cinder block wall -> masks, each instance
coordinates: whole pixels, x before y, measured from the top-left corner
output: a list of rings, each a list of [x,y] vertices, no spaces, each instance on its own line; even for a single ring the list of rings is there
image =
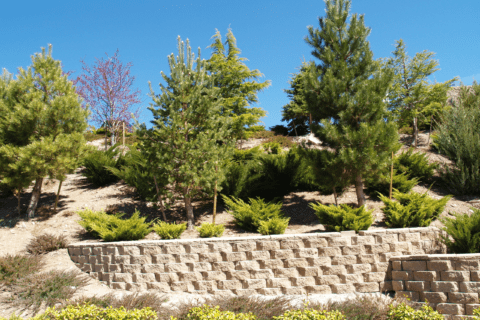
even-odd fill
[[[397,295],[407,295],[411,300],[423,302],[427,301],[431,305],[440,313],[447,315],[473,315],[473,309],[480,307],[479,301],[480,285],[480,254],[437,254],[433,255],[424,255],[393,257],[391,259],[392,269],[392,285]]]
[[[153,289],[166,292],[177,291],[195,293],[203,293],[247,295],[256,294],[271,295],[288,294],[324,293],[380,292],[393,290],[390,258],[394,256],[417,254],[424,254],[433,248],[439,232],[437,228],[410,228],[367,231],[362,231],[357,235],[353,232],[307,234],[205,239],[83,243],[69,245],[69,255],[79,268],[114,289],[138,290]]]

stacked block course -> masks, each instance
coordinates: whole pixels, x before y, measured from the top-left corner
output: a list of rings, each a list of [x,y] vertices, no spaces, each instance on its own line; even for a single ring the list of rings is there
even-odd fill
[[[323,294],[331,293],[380,292],[393,290],[390,258],[401,255],[426,254],[434,245],[440,231],[435,228],[409,228],[366,231],[360,231],[358,235],[353,232],[304,234],[229,238],[88,243],[73,244],[69,246],[69,255],[79,268],[114,289],[141,290],[153,289],[168,292],[176,291],[202,294],[209,293],[223,295],[244,295],[259,294],[266,295],[318,293]]]
[[[473,310],[480,307],[479,301],[480,285],[480,254],[437,254],[433,255],[424,255],[393,257],[391,258],[392,270],[392,285],[397,295],[405,295],[414,301],[427,302],[440,313],[447,315],[451,315],[453,319],[470,318],[462,315],[473,315]]]

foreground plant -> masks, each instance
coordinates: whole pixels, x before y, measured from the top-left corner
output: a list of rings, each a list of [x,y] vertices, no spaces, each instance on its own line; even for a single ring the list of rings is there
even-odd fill
[[[29,253],[36,255],[43,254],[63,248],[66,248],[68,244],[66,237],[67,236],[61,235],[58,236],[50,234],[43,234],[32,239],[30,243],[28,244],[26,248]]]
[[[409,306],[404,302],[396,306],[391,305],[388,314],[387,320],[442,320],[445,318],[440,314],[427,304],[424,304],[420,310],[416,310]]]
[[[202,223],[200,227],[196,227],[196,229],[200,234],[201,238],[220,237],[222,236],[226,226],[222,225],[224,224],[216,225],[212,223]]]
[[[182,233],[187,229],[187,225],[186,223],[178,224],[170,223],[172,224],[162,221],[155,225],[154,224],[153,230],[163,239],[179,239]]]
[[[470,216],[466,214],[454,214],[454,218],[449,218],[447,217],[441,220],[445,226],[443,229],[449,236],[442,236],[442,241],[448,248],[451,253],[480,253],[480,210],[472,207],[473,212]]]
[[[315,210],[315,213],[319,219],[320,223],[326,226],[327,229],[336,231],[353,230],[357,232],[360,230],[367,230],[373,222],[373,215],[372,217],[373,210],[366,210],[364,206],[356,209],[344,204],[337,206],[333,205],[327,206],[320,203],[316,204],[311,203],[310,207]]]
[[[13,283],[17,280],[25,277],[39,271],[43,265],[42,257],[37,256],[11,255],[8,255],[0,257],[0,284],[9,285]]]

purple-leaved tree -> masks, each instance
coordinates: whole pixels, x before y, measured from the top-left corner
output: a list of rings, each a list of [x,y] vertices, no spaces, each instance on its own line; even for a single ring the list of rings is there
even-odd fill
[[[139,110],[132,111],[135,104],[140,103],[140,89],[132,89],[135,77],[130,74],[131,62],[124,64],[118,58],[118,48],[114,55],[105,59],[100,59],[96,58],[95,64],[91,67],[82,60],[82,67],[83,73],[74,80],[78,94],[84,99],[84,103],[90,105],[91,115],[91,120],[95,123],[105,127],[105,149],[107,149],[107,131],[111,132],[111,144],[114,145],[116,141],[115,136],[120,130],[123,122],[129,128],[131,128],[132,114],[138,119]]]

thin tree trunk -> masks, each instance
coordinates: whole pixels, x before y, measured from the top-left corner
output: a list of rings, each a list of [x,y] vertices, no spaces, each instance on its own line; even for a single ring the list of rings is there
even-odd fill
[[[212,222],[215,226],[216,211],[217,199],[217,180],[215,180],[214,193],[214,202],[213,213]],[[215,168],[216,173],[218,169],[216,165]]]
[[[417,148],[418,132],[417,117],[414,117],[413,122],[413,127],[414,143],[414,147]]]
[[[160,203],[160,208],[163,216],[163,220],[166,222],[167,221],[165,212],[165,208],[163,203],[163,199],[160,194],[158,185],[156,180],[156,176],[154,174],[154,182],[156,187],[157,195],[157,199]]]
[[[37,207],[39,200],[40,197],[43,180],[43,178],[39,178],[37,179],[36,180],[35,185],[32,192],[32,195],[27,211],[28,218],[33,218],[35,215],[35,211]]]
[[[338,206],[338,202],[337,199],[338,199],[336,191],[336,187],[333,187],[333,192],[335,201],[335,205]]]
[[[17,205],[18,215],[22,214],[21,213],[21,190],[15,190],[15,196],[17,197],[18,203]]]
[[[309,117],[309,125],[311,135],[313,133],[312,128],[312,115],[310,112]]]
[[[55,213],[56,212],[58,203],[59,197],[60,192],[63,181],[64,180],[60,180],[59,187],[57,192],[55,204],[54,209]]]
[[[365,197],[364,193],[363,188],[364,187],[361,174],[358,174],[356,177],[355,185],[358,205],[360,207],[364,205],[365,205]]]
[[[122,122],[122,126],[123,138],[123,146],[125,146],[125,124],[126,123]]]
[[[433,115],[431,115],[431,120],[429,129],[429,133],[428,137],[427,146],[428,147],[430,139],[432,126],[433,120]]]
[[[107,151],[107,131],[105,128],[105,145],[104,143],[105,147],[105,151]]]
[[[393,182],[393,174],[394,174],[393,170],[394,164],[393,165],[394,158],[394,154],[392,150],[392,159],[391,170],[390,187],[389,199],[391,200],[392,198]]]
[[[189,230],[193,230],[194,228],[194,216],[193,209],[191,201],[191,197],[187,196],[186,195],[186,191],[184,188],[184,197],[185,207],[187,218],[187,229]]]
[[[295,122],[296,121],[292,120],[293,121],[294,129],[296,137],[298,137],[298,135]]]

